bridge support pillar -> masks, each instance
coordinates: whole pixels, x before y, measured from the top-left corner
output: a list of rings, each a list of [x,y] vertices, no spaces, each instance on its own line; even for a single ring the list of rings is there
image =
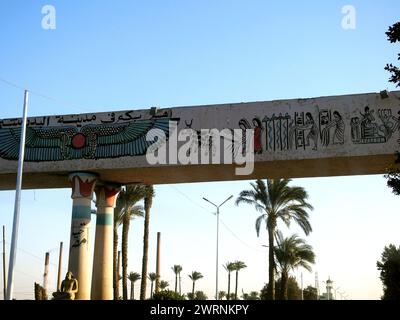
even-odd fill
[[[120,190],[119,186],[108,184],[95,187],[97,212],[96,221],[96,230],[92,278],[91,297],[94,300],[113,300],[113,234],[114,212],[117,196]]]
[[[90,283],[91,279],[89,258],[90,256],[90,249],[89,236],[91,216],[91,201],[93,196],[93,192],[96,182],[96,175],[89,173],[78,172],[69,174],[69,180],[71,184],[73,204],[72,212],[71,231],[69,254],[68,270],[72,272],[74,277],[78,280],[78,292],[75,299],[82,300],[90,300]]]

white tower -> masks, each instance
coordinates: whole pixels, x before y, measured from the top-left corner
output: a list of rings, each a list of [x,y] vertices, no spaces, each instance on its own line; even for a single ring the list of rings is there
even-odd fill
[[[332,290],[333,288],[333,282],[334,281],[330,280],[330,276],[326,282],[327,299],[328,300],[333,300]]]

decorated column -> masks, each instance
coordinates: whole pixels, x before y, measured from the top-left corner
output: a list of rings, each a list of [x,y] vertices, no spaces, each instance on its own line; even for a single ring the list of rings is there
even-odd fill
[[[114,210],[116,203],[117,196],[120,190],[119,186],[108,184],[103,186],[99,186],[95,187],[97,212],[94,257],[93,265],[91,298],[94,300],[113,300],[113,232]]]
[[[78,280],[79,289],[75,299],[90,300],[90,282],[91,278],[90,269],[89,235],[91,216],[91,201],[93,196],[93,192],[96,182],[96,175],[89,173],[77,172],[69,174],[69,179],[71,183],[73,204],[72,215],[70,244],[68,270],[72,272],[74,277]]]

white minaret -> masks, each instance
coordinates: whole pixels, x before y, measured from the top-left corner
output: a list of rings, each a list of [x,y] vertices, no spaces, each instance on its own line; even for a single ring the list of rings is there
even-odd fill
[[[330,276],[326,282],[327,299],[328,300],[333,300],[332,290],[333,288],[333,282],[334,281],[330,280]]]

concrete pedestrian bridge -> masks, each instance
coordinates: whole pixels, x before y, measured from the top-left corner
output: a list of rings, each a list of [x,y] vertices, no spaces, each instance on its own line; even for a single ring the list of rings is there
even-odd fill
[[[71,188],[73,199],[68,269],[78,279],[79,287],[76,299],[113,300],[113,216],[116,199],[121,185],[136,183],[156,184],[265,178],[379,174],[394,162],[400,139],[400,91],[314,98],[157,109],[116,111],[99,113],[30,117],[27,122],[23,180],[23,188]],[[11,190],[15,188],[22,119],[0,119],[0,190]],[[227,155],[252,155],[243,165],[251,164],[254,168],[249,175],[237,174],[237,163],[196,161],[195,149],[207,144],[206,152],[209,158],[220,153],[220,161]],[[96,193],[96,231],[92,273],[90,269],[89,234],[93,193]],[[203,136],[204,129],[215,129],[219,132],[251,132],[251,136],[244,135],[237,139],[233,134],[228,148],[212,134]],[[157,164],[151,163],[146,155],[159,155],[163,149],[163,140],[168,160]],[[179,139],[184,129],[191,132],[187,142]],[[165,137],[159,141],[160,134]]]
[[[378,93],[258,102],[140,110],[130,110],[99,113],[33,117],[28,119],[23,184],[23,188],[52,188],[69,187],[67,176],[70,172],[81,171],[94,173],[102,180],[120,184],[141,183],[157,184],[247,179],[271,177],[304,177],[373,174],[383,173],[386,167],[393,162],[395,152],[398,148],[399,130],[400,91],[390,92],[385,99]],[[254,129],[254,145],[255,160],[253,173],[249,175],[235,175],[235,164],[190,164],[170,163],[159,165],[148,164],[145,154],[150,142],[146,141],[146,133],[155,128],[164,131],[167,136],[175,134],[168,127],[169,121],[177,121],[176,131],[190,127],[200,133],[200,129]],[[2,119],[0,123],[0,190],[15,189],[21,119]]]

